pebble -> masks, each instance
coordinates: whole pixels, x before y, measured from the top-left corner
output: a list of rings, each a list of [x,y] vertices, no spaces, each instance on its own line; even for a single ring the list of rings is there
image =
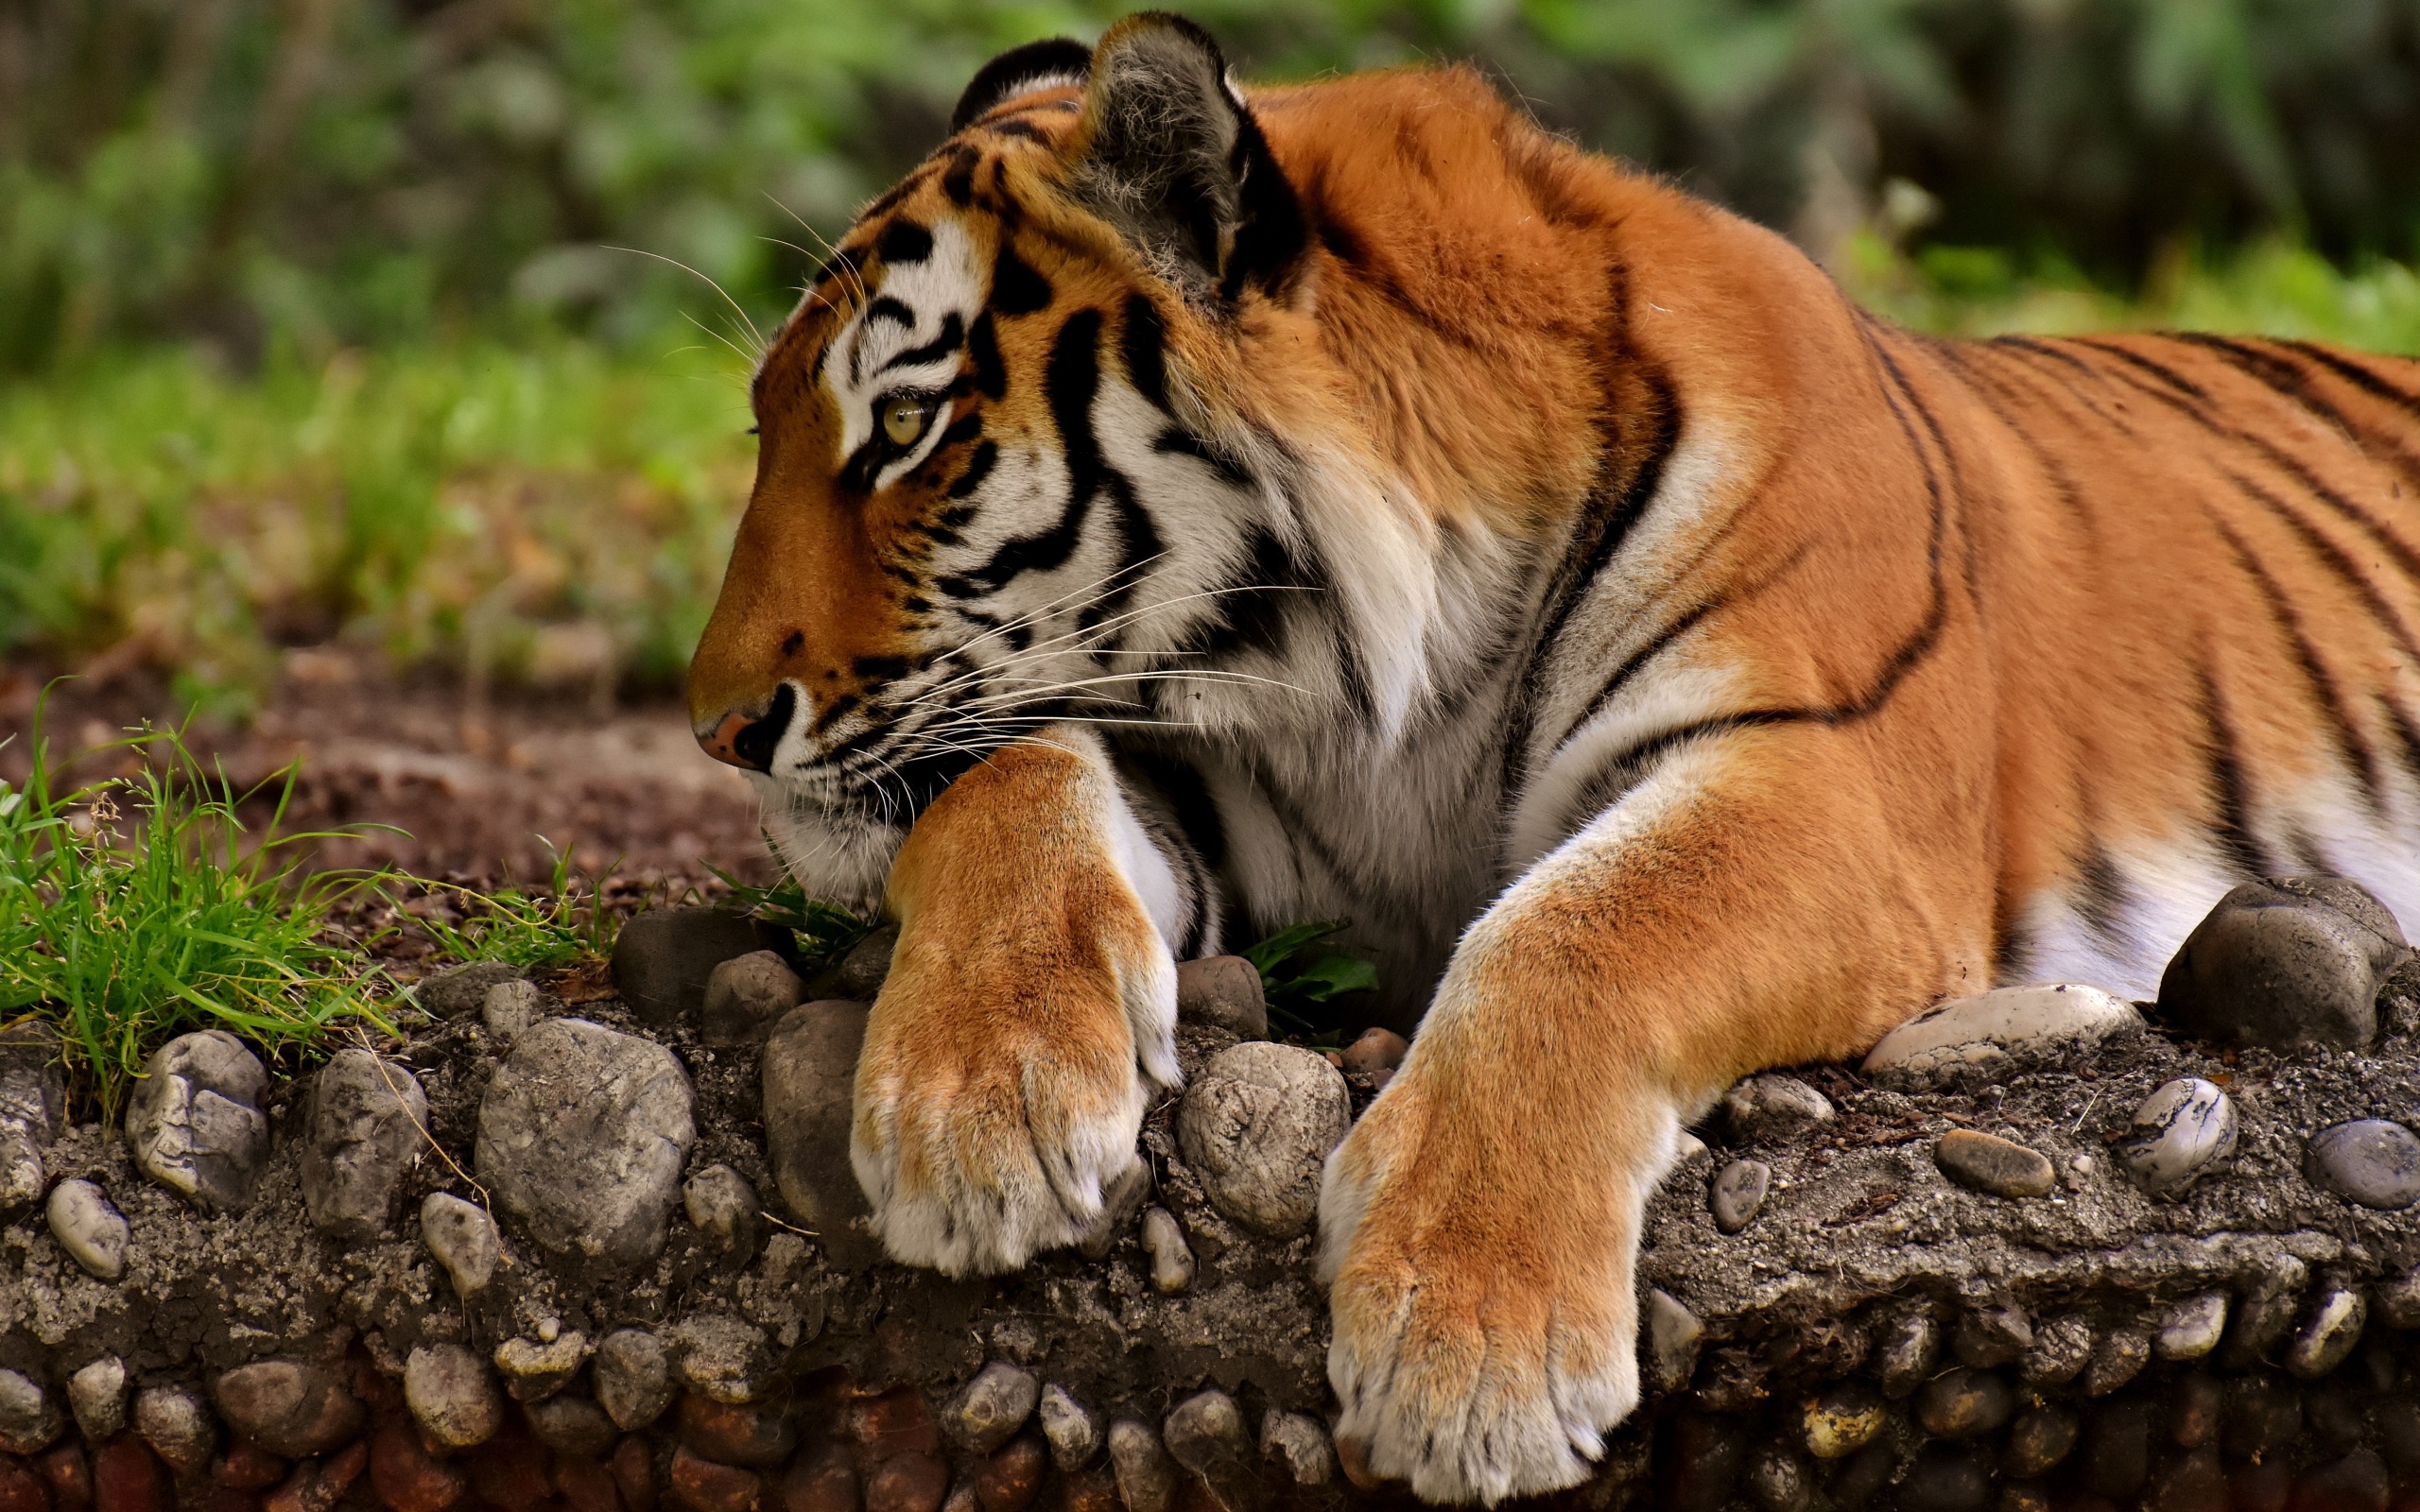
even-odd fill
[[[2143,1487],[2150,1475],[2151,1421],[2150,1403],[2140,1400],[2123,1400],[2100,1407],[2092,1416],[2083,1440],[2077,1467],[2078,1477],[2085,1488],[2098,1495],[2118,1499],[2131,1498]]]
[[[1100,1418],[1060,1384],[1052,1383],[1044,1388],[1038,1405],[1041,1431],[1059,1469],[1071,1474],[1091,1462],[1103,1447],[1103,1425]]]
[[[174,1038],[152,1055],[129,1104],[123,1134],[137,1167],[152,1179],[211,1210],[233,1212],[250,1204],[269,1146],[269,1126],[258,1105],[269,1084],[261,1062],[230,1033],[208,1029]]]
[[[171,1512],[177,1500],[160,1461],[139,1438],[123,1436],[98,1449],[91,1467],[92,1497],[97,1512]],[[297,1508],[294,1512],[325,1512],[325,1508]]]
[[[88,1444],[99,1444],[114,1436],[126,1427],[129,1378],[124,1363],[114,1356],[105,1355],[83,1366],[71,1376],[67,1388],[69,1407],[80,1433]]]
[[[2177,1376],[2169,1392],[2168,1425],[2171,1441],[2181,1448],[2191,1449],[2216,1442],[2223,1409],[2223,1395],[2218,1379],[2205,1371],[2189,1371]]]
[[[593,1460],[600,1458],[610,1452],[619,1435],[614,1423],[596,1401],[567,1394],[560,1394],[524,1407],[524,1416],[535,1439],[559,1453]]]
[[[125,1272],[131,1228],[100,1187],[88,1179],[68,1179],[52,1188],[45,1209],[49,1228],[61,1248],[87,1273],[103,1281],[116,1281]]]
[[[755,1512],[763,1493],[763,1478],[756,1470],[720,1464],[701,1457],[683,1445],[676,1448],[667,1466],[667,1480],[672,1498],[691,1512]]]
[[[1258,970],[1245,957],[1226,955],[1184,962],[1177,967],[1176,1009],[1179,1022],[1223,1029],[1245,1040],[1267,1040],[1268,1024],[1263,983]]]
[[[544,997],[535,985],[526,980],[513,979],[497,982],[487,988],[480,1001],[481,1024],[500,1047],[508,1048],[525,1032],[544,1017]]]
[[[1870,1075],[1887,1072],[1922,1081],[1965,1066],[1986,1066],[2007,1058],[2012,1052],[2093,1044],[2120,1030],[2142,1027],[2142,1018],[2131,1005],[2102,988],[2078,984],[2046,984],[2003,988],[1947,1002],[1885,1034],[1866,1057],[1861,1069]]]
[[[349,1392],[337,1371],[284,1358],[257,1361],[221,1373],[213,1384],[213,1397],[221,1416],[235,1432],[271,1452],[291,1459],[323,1453],[358,1435],[365,1417],[364,1405]]]
[[[484,1444],[501,1429],[504,1417],[503,1398],[484,1363],[466,1347],[452,1343],[440,1343],[414,1349],[407,1358],[404,1380],[405,1402],[420,1428],[435,1445],[453,1452]]]
[[[372,1491],[390,1512],[443,1512],[463,1501],[469,1490],[468,1479],[459,1469],[433,1456],[406,1419],[389,1420],[372,1436],[368,1471]]]
[[[1846,1458],[1875,1440],[1888,1422],[1888,1406],[1869,1388],[1856,1383],[1842,1383],[1824,1387],[1806,1400],[1802,1411],[1803,1438],[1807,1451],[1818,1459],[1828,1461]]]
[[[2087,1398],[2101,1398],[2130,1383],[2144,1368],[2150,1358],[2150,1342],[2142,1333],[2130,1330],[2117,1330],[2098,1339],[2082,1378],[2082,1389]]]
[[[939,1414],[938,1424],[944,1438],[969,1455],[988,1455],[1006,1443],[1031,1417],[1039,1401],[1040,1384],[1034,1374],[1006,1361],[992,1361],[974,1376]]]
[[[1761,1209],[1770,1191],[1772,1174],[1771,1166],[1762,1160],[1741,1160],[1730,1162],[1714,1178],[1709,1191],[1709,1206],[1718,1230],[1724,1234],[1735,1234],[1744,1229]]]
[[[625,1437],[617,1447],[610,1462],[611,1475],[621,1497],[621,1506],[629,1512],[654,1512],[657,1504],[657,1478],[651,1452],[646,1439],[634,1435]]]
[[[783,1015],[804,1000],[805,985],[778,952],[763,949],[720,962],[710,973],[701,1005],[701,1040],[710,1046],[738,1046],[761,1044]]]
[[[1169,1456],[1202,1479],[1224,1506],[1235,1508],[1257,1499],[1251,1494],[1253,1478],[1253,1445],[1240,1409],[1229,1394],[1213,1386],[1188,1396],[1169,1412],[1163,1425],[1163,1440]]]
[[[1960,1439],[1994,1432],[2007,1421],[2014,1410],[2015,1399],[2009,1385],[1995,1373],[1959,1366],[1927,1382],[1918,1394],[1916,1410],[1919,1421],[1934,1438]]]
[[[722,1463],[767,1469],[786,1461],[798,1442],[787,1400],[780,1399],[750,1403],[720,1402],[698,1394],[682,1397],[677,1414],[679,1439],[702,1456]]]
[[[2152,1352],[2162,1361],[2180,1362],[2201,1359],[2215,1350],[2222,1337],[2229,1312],[2229,1299],[2225,1292],[2207,1292],[2178,1303],[2165,1317],[2152,1342]]]
[[[412,995],[423,1009],[440,1019],[454,1019],[483,1008],[489,988],[502,983],[526,980],[524,969],[502,961],[478,961],[450,968],[424,978],[413,988]]]
[[[731,1165],[716,1162],[689,1177],[682,1186],[684,1214],[709,1244],[729,1259],[742,1263],[752,1257],[764,1233],[758,1196],[752,1185]]]
[[[1044,1445],[1028,1434],[1012,1439],[976,1469],[971,1487],[978,1512],[1023,1512],[1032,1504],[1049,1467]]]
[[[493,1362],[504,1379],[506,1391],[516,1400],[527,1403],[544,1400],[562,1389],[592,1352],[585,1335],[579,1331],[559,1332],[552,1339],[511,1338],[495,1347]]]
[[[2335,1124],[2311,1136],[2306,1150],[2305,1170],[2309,1179],[2363,1207],[2383,1211],[2398,1211],[2420,1199],[2420,1139],[2401,1124],[2380,1119],[2365,1119]]]
[[[1780,1444],[1766,1443],[1752,1453],[1743,1481],[1751,1501],[1764,1512],[1804,1512],[1811,1504],[1813,1486],[1806,1465]]]
[[[663,1332],[680,1381],[689,1388],[714,1400],[728,1402],[746,1402],[759,1395],[770,1375],[773,1364],[764,1330],[723,1313],[692,1314]]]
[[[1386,1028],[1374,1026],[1367,1029],[1341,1051],[1342,1069],[1350,1074],[1370,1074],[1383,1071],[1391,1072],[1400,1068],[1409,1049],[1409,1042],[1403,1036]]]
[[[2367,1322],[2367,1301],[2358,1290],[2336,1288],[2323,1293],[2283,1354],[2283,1363],[2288,1370],[2303,1380],[2314,1381],[2329,1374],[2350,1355]]]
[[[2163,975],[2158,998],[2163,1015],[2192,1038],[2220,1044],[2284,1049],[2305,1043],[2353,1049],[2368,1044],[2377,1031],[2375,1001],[2380,977],[2401,958],[2405,947],[2389,913],[2357,885],[2338,879],[2283,879],[2239,885],[2228,892],[2189,936]]]
[[[2392,1500],[2393,1483],[2381,1455],[2363,1448],[2313,1469],[2299,1479],[2295,1491],[2297,1505],[2348,1512],[2386,1512]]]
[[[2077,1377],[2085,1367],[2091,1356],[2095,1337],[2090,1324],[2080,1315],[2065,1314],[2036,1329],[2033,1345],[2018,1363],[2019,1381],[2031,1387],[2064,1385]]]
[[[57,1032],[45,1022],[28,1020],[0,1029],[0,1211],[28,1205],[41,1198],[46,1178],[43,1151],[61,1132],[65,1108],[65,1087]]]
[[[135,1433],[179,1476],[193,1476],[208,1467],[218,1446],[218,1424],[205,1404],[194,1394],[181,1386],[162,1385],[143,1388],[135,1397],[130,1417]]]
[[[1646,1299],[1644,1328],[1650,1387],[1667,1393],[1685,1388],[1693,1377],[1705,1331],[1702,1321],[1685,1306],[1662,1289],[1651,1289]]]
[[[2002,1467],[2006,1475],[2020,1479],[2040,1475],[2061,1463],[2072,1451],[2081,1434],[2081,1424],[2073,1414],[2054,1405],[2040,1405],[2020,1413],[2012,1424],[2003,1452]]]
[[[1215,1208],[1233,1221],[1270,1238],[1289,1238],[1309,1229],[1316,1218],[1323,1162],[1350,1127],[1350,1099],[1343,1077],[1322,1057],[1298,1047],[1255,1040],[1236,1045],[1212,1057],[1197,1073],[1180,1103],[1175,1121],[1180,1147]]]
[[[2011,1365],[2024,1356],[2033,1344],[2033,1331],[2025,1311],[2013,1303],[1999,1302],[1971,1309],[1962,1315],[1952,1334],[1951,1350],[1962,1365],[1978,1368],[1992,1368]]]
[[[612,953],[611,972],[617,993],[643,1022],[661,1027],[700,1012],[714,970],[727,960],[779,946],[783,943],[774,927],[736,914],[700,905],[648,910],[636,915],[622,926]]]
[[[1913,1391],[1930,1374],[1942,1342],[1940,1326],[1927,1311],[1910,1308],[1887,1323],[1874,1361],[1885,1395],[1895,1400]]]
[[[476,1172],[501,1209],[518,1219],[537,1245],[562,1265],[626,1274],[652,1262],[664,1247],[687,1154],[694,1142],[691,1085],[678,1059],[663,1045],[576,1018],[545,1020],[523,1035],[491,1081],[479,1107]]]
[[[2389,1328],[2403,1330],[2420,1328],[2420,1267],[2415,1267],[2392,1280],[2383,1282],[2375,1289],[2376,1317]]]
[[[1723,1098],[1722,1112],[1732,1142],[1744,1144],[1784,1140],[1809,1126],[1833,1120],[1836,1110],[1822,1093],[1797,1078],[1776,1074],[1763,1074],[1743,1079],[1729,1090]]]
[[[447,1193],[433,1193],[424,1200],[421,1211],[422,1241],[446,1272],[458,1296],[466,1301],[490,1283],[502,1258],[501,1241],[492,1217],[480,1207]]]
[[[1177,1465],[1161,1443],[1160,1435],[1146,1422],[1126,1417],[1112,1423],[1108,1435],[1108,1453],[1127,1512],[1175,1512],[1180,1486]]]
[[[878,1465],[867,1478],[865,1489],[865,1512],[939,1512],[949,1485],[949,1468],[947,1462],[936,1454],[912,1452],[896,1455]]]
[[[900,935],[898,924],[884,924],[873,930],[840,955],[838,960],[826,967],[810,987],[808,996],[815,998],[838,998],[868,1005],[874,1001],[887,979]]]
[[[783,1477],[779,1503],[782,1512],[858,1512],[862,1504],[860,1484],[854,1459],[845,1445],[829,1442],[800,1454]]]
[[[30,1456],[50,1446],[65,1429],[66,1419],[37,1382],[14,1370],[0,1368],[0,1452]]]
[[[2239,1129],[2233,1101],[2221,1089],[2204,1079],[2188,1077],[2172,1080],[2159,1087],[2139,1105],[2132,1118],[2132,1133],[2116,1146],[2116,1153],[2130,1180],[2150,1195],[2173,1195],[2187,1189],[2216,1162],[2234,1153]]]
[[[1262,1457],[1278,1460],[1295,1486],[1313,1489],[1329,1485],[1337,1476],[1336,1459],[1327,1431],[1317,1419],[1302,1413],[1270,1408],[1264,1413],[1259,1445]]]
[[[299,1177],[311,1224],[321,1233],[354,1244],[374,1239],[387,1229],[405,1178],[426,1147],[427,1102],[419,1081],[409,1071],[356,1046],[338,1050],[311,1079],[305,1104]]]
[[[1934,1147],[1935,1163],[1945,1176],[1970,1189],[2006,1198],[2036,1197],[2048,1194],[2055,1185],[2055,1170],[2048,1158],[2028,1146],[1995,1135],[1965,1129],[1954,1129],[1939,1138]]]
[[[626,1328],[607,1336],[597,1348],[592,1374],[596,1399],[613,1421],[625,1432],[635,1433],[650,1425],[669,1407],[675,1392],[670,1363],[662,1342],[650,1332]]]
[[[1088,1260],[1104,1260],[1116,1244],[1132,1229],[1134,1220],[1150,1194],[1151,1179],[1149,1165],[1138,1158],[1109,1180],[1102,1193],[1102,1208],[1078,1235],[1073,1246]]]
[[[843,1272],[860,1272],[884,1258],[882,1248],[866,1225],[871,1211],[855,1176],[849,1150],[856,1068],[869,1012],[862,1004],[839,999],[806,1003],[783,1017],[767,1040],[761,1058],[762,1097],[769,1164],[779,1196],[795,1219],[815,1236],[830,1263]]]
[[[1163,1295],[1179,1295],[1189,1289],[1196,1276],[1196,1259],[1175,1216],[1165,1208],[1154,1206],[1146,1210],[1142,1218],[1141,1242],[1150,1260],[1150,1278],[1153,1288]]]

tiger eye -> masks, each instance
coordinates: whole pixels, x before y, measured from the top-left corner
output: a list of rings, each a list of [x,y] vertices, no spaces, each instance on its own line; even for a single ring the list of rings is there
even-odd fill
[[[921,435],[925,427],[929,408],[929,401],[908,398],[897,398],[887,402],[883,407],[881,421],[885,434],[893,444],[904,448],[912,444]]]

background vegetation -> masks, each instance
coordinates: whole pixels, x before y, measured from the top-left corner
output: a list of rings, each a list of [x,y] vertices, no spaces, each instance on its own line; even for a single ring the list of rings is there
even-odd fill
[[[939,138],[957,89],[990,52],[1043,33],[1092,34],[1123,5],[1074,0],[7,0],[0,4],[0,651],[98,670],[158,667],[207,708],[240,714],[289,645],[345,636],[474,679],[613,687],[672,684],[711,596],[751,459],[730,352],[697,328],[737,323],[683,265],[718,282],[760,323],[779,313],[816,243]],[[1197,0],[1248,75],[1268,79],[1424,58],[1474,58],[1554,126],[1794,232],[1870,302],[1919,326],[1957,331],[2170,323],[2319,335],[2391,350],[2420,351],[2420,296],[2408,270],[2420,223],[2420,0]]]

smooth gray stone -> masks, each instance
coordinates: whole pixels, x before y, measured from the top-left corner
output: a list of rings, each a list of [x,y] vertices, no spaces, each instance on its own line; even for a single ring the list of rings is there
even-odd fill
[[[421,1231],[424,1245],[446,1271],[458,1297],[467,1300],[490,1283],[502,1258],[501,1241],[492,1217],[478,1206],[446,1193],[433,1193],[424,1200],[421,1211]]]
[[[707,1166],[686,1179],[683,1187],[683,1208],[688,1220],[707,1241],[726,1257],[743,1262],[752,1256],[764,1233],[759,1200],[753,1186],[730,1165],[718,1163]]]
[[[803,1005],[783,1017],[767,1041],[760,1060],[769,1161],[781,1200],[838,1269],[858,1273],[883,1259],[883,1250],[867,1225],[872,1211],[855,1175],[849,1151],[856,1073],[869,1014],[862,1003],[823,999]]]
[[[1111,1425],[1108,1436],[1109,1456],[1126,1512],[1174,1512],[1180,1493],[1179,1468],[1162,1443],[1158,1432],[1146,1422],[1123,1417]]]
[[[944,1437],[965,1452],[987,1456],[1007,1442],[1032,1416],[1038,1404],[1041,1384],[1030,1372],[1002,1360],[989,1363],[954,1396],[939,1415],[939,1426]]]
[[[135,1397],[131,1415],[134,1431],[179,1477],[198,1475],[210,1466],[219,1444],[219,1425],[208,1406],[194,1394],[175,1384],[143,1388]]]
[[[30,1457],[47,1448],[63,1434],[68,1420],[35,1380],[14,1370],[0,1368],[0,1452]]]
[[[130,1226],[99,1186],[90,1180],[68,1179],[54,1186],[46,1204],[46,1216],[51,1232],[63,1250],[86,1272],[103,1281],[116,1281],[124,1274],[130,1242]]]
[[[406,1403],[419,1428],[439,1447],[456,1451],[473,1448],[489,1440],[503,1427],[505,1400],[484,1361],[460,1344],[440,1343],[413,1349],[406,1361],[404,1383]]]
[[[481,1024],[500,1047],[508,1048],[525,1032],[544,1016],[544,997],[534,984],[524,980],[505,980],[490,986],[480,1001]]]
[[[627,1328],[606,1337],[597,1349],[592,1371],[597,1400],[618,1427],[633,1434],[652,1424],[670,1405],[676,1390],[670,1361],[663,1343],[650,1332]]]
[[[2230,890],[2188,936],[2163,976],[2158,999],[2164,1016],[2192,1038],[2221,1044],[2284,1049],[2306,1043],[2353,1049],[2369,1044],[2377,1029],[2375,1000],[2381,977],[2402,960],[2407,949],[2390,913],[2357,885],[2334,878],[2290,878],[2243,884]]]
[[[70,1410],[88,1445],[99,1445],[115,1436],[126,1425],[130,1379],[123,1362],[112,1354],[88,1363],[70,1377],[67,1393]]]
[[[1733,1161],[1716,1176],[1709,1192],[1709,1206],[1718,1229],[1724,1234],[1735,1234],[1745,1228],[1762,1208],[1771,1188],[1772,1169],[1764,1160],[1745,1160]]]
[[[711,1046],[761,1045],[784,1014],[803,1002],[806,987],[779,953],[765,949],[725,960],[713,969],[704,993],[701,1011],[701,1039]]]
[[[1063,1473],[1073,1473],[1091,1462],[1103,1447],[1104,1425],[1098,1417],[1061,1385],[1054,1383],[1045,1386],[1037,1407],[1041,1430],[1055,1465]]]
[[[687,906],[644,911],[627,921],[617,935],[610,970],[618,994],[643,1022],[662,1026],[700,1013],[713,971],[725,961],[759,951],[783,949],[786,932],[738,914],[707,907]]]
[[[1268,1039],[1268,1022],[1264,987],[1258,969],[1242,956],[1221,955],[1183,962],[1177,968],[1177,1015],[1180,1022],[1196,1023],[1226,1030],[1244,1041]]]
[[[2162,1361],[2180,1362],[2201,1359],[2214,1351],[2222,1338],[2229,1312],[2229,1297],[2224,1292],[2212,1291],[2183,1300],[2169,1312],[2152,1340],[2152,1351]]]
[[[475,1153],[476,1172],[499,1207],[519,1220],[534,1242],[559,1263],[612,1274],[626,1274],[652,1262],[665,1246],[688,1151],[694,1142],[691,1083],[677,1058],[662,1045],[578,1018],[545,1020],[524,1034],[493,1079],[480,1104]]]
[[[1703,1324],[1685,1305],[1660,1289],[1650,1289],[1646,1300],[1644,1325],[1645,1356],[1651,1383],[1654,1389],[1668,1393],[1684,1389],[1693,1376],[1704,1333]]]
[[[441,971],[422,979],[412,988],[412,995],[424,1010],[440,1019],[453,1019],[481,1009],[490,988],[502,983],[527,979],[523,968],[499,961],[476,961]]]
[[[1722,1113],[1732,1141],[1744,1144],[1782,1141],[1811,1125],[1830,1121],[1836,1114],[1831,1103],[1821,1093],[1799,1079],[1779,1074],[1764,1074],[1745,1078],[1731,1088],[1722,1100]]]
[[[372,1240],[388,1230],[404,1180],[426,1148],[427,1103],[421,1085],[409,1071],[358,1047],[338,1050],[312,1079],[306,1104],[299,1176],[311,1223],[320,1232],[353,1243]]]
[[[2150,1195],[2171,1195],[2187,1190],[2214,1165],[2234,1153],[2239,1129],[2233,1102],[2221,1089],[2204,1079],[2188,1077],[2171,1080],[2152,1092],[2134,1112],[2131,1134],[2118,1144],[2115,1152],[2129,1179]]]
[[[1150,1260],[1150,1277],[1153,1289],[1167,1296],[1180,1295],[1190,1288],[1197,1273],[1197,1261],[1176,1217],[1165,1208],[1151,1207],[1143,1213],[1141,1241]]]
[[[2362,1119],[2333,1125],[2311,1136],[2306,1151],[2305,1172],[2313,1181],[2363,1207],[2382,1211],[2399,1211],[2420,1200],[2420,1139],[2401,1124],[2380,1119]]]

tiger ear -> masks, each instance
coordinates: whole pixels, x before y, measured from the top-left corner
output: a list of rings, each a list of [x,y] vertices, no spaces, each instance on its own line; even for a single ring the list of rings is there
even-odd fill
[[[1068,181],[1087,207],[1115,225],[1155,270],[1196,299],[1234,301],[1248,286],[1277,293],[1305,246],[1304,217],[1297,198],[1228,72],[1216,40],[1189,20],[1165,13],[1145,11],[1111,26],[1092,55],[1086,95],[1073,147]]]
[[[996,56],[971,78],[951,114],[950,130],[953,135],[999,104],[1025,94],[1046,88],[1085,82],[1092,61],[1093,50],[1068,38],[1053,38],[1025,44]]]

